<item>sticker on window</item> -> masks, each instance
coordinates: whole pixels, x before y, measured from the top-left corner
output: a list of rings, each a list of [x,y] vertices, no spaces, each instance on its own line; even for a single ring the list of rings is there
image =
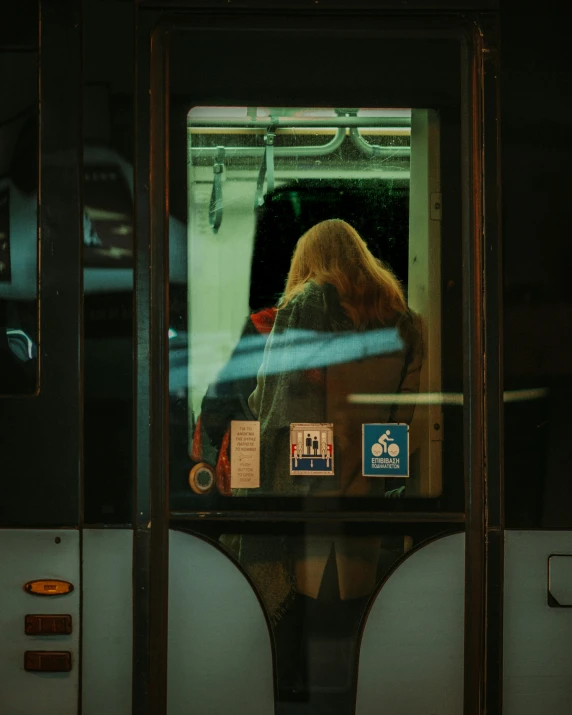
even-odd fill
[[[290,474],[304,476],[334,476],[333,423],[292,423],[290,427]]]
[[[362,432],[363,475],[371,477],[409,477],[409,426],[405,424],[386,423],[384,424],[363,424]]]
[[[231,421],[230,456],[231,482],[231,488],[260,488],[260,421]]]

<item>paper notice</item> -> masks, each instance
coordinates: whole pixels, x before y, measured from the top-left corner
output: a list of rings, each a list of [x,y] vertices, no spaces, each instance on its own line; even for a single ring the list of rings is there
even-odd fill
[[[230,451],[231,479],[231,488],[260,488],[260,423],[256,421],[231,421],[231,447]]]

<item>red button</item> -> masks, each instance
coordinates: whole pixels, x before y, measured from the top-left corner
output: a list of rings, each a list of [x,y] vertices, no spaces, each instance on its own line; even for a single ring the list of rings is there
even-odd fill
[[[72,631],[72,620],[70,615],[34,614],[29,614],[25,616],[25,633],[28,635],[69,635]]]
[[[24,655],[24,667],[26,671],[33,672],[69,672],[71,669],[71,653],[67,651],[26,651]]]

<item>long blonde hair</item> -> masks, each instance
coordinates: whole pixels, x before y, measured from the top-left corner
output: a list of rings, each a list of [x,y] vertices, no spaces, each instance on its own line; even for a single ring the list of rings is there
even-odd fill
[[[374,323],[395,324],[408,310],[400,283],[389,269],[373,256],[356,230],[345,221],[338,219],[329,219],[316,224],[299,239],[293,255],[284,293],[278,307],[283,308],[312,281],[321,284],[329,283],[336,287],[342,308],[356,327],[365,327]]]

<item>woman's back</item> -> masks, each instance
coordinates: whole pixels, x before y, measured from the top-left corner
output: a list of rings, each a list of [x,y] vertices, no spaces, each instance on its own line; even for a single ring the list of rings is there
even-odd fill
[[[320,285],[311,281],[278,314],[267,348],[265,360],[251,404],[261,423],[263,489],[281,493],[367,493],[374,482],[361,476],[361,425],[370,422],[410,421],[412,408],[398,413],[391,403],[379,405],[363,405],[350,401],[350,395],[369,394],[395,395],[404,389],[412,393],[418,390],[422,351],[420,334],[411,315],[402,316],[399,327],[372,323],[364,329],[356,330],[341,305],[337,291],[331,284]],[[296,422],[319,423],[334,423],[335,477],[302,477],[289,475],[289,425]]]

